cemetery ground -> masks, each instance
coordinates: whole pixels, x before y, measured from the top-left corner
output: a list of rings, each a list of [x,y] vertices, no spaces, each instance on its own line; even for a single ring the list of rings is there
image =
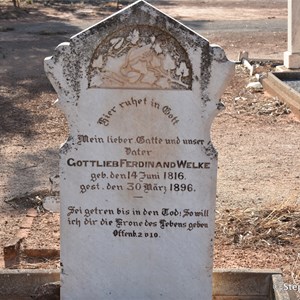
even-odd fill
[[[115,1],[96,6],[79,4],[67,5],[48,2],[29,4],[21,3],[21,9],[13,9],[11,4],[0,0],[0,77],[0,112],[0,152],[1,156],[0,223],[0,266],[3,267],[3,248],[23,229],[24,238],[21,244],[21,258],[16,268],[59,268],[59,260],[57,256],[59,246],[59,214],[44,211],[42,204],[44,197],[52,194],[49,177],[58,174],[58,149],[67,137],[68,129],[63,113],[54,105],[56,96],[43,71],[43,58],[52,54],[55,46],[61,42],[67,41],[69,37],[115,11]],[[212,140],[219,153],[217,212],[214,261],[215,267],[230,268],[282,269],[286,283],[300,283],[300,135],[300,121],[282,101],[267,94],[264,90],[246,88],[249,82],[255,80],[243,66],[237,64],[235,76],[222,98],[226,108],[214,121],[212,129]],[[285,1],[269,1],[202,1],[195,10],[195,1],[152,1],[160,9],[198,31],[212,42],[222,46],[230,59],[235,60],[239,51],[246,50],[256,59],[257,73],[262,74],[273,69],[282,57],[287,42],[286,29],[281,28],[282,22],[286,22],[287,13]],[[37,213],[36,217],[26,216],[30,207]]]

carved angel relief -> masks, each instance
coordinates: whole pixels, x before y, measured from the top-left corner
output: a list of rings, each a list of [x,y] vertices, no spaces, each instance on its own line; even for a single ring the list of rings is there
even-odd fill
[[[169,34],[155,27],[139,25],[139,26],[124,28],[106,38],[97,48],[94,53],[89,68],[88,76],[89,84],[89,88],[122,88],[145,89],[191,89],[192,81],[192,71],[190,61],[186,52],[180,44]]]

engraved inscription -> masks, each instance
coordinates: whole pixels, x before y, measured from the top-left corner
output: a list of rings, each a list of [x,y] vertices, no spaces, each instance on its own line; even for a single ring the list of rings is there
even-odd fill
[[[86,226],[93,226],[97,231],[104,227],[109,228],[113,237],[120,238],[161,238],[165,236],[167,231],[194,231],[207,230],[209,226],[207,218],[209,217],[209,209],[201,209],[197,211],[187,208],[181,209],[165,207],[159,210],[151,210],[144,208],[138,208],[127,209],[118,207],[114,209],[102,209],[96,206],[96,207],[89,208],[81,206],[77,207],[73,205],[68,207],[67,216],[69,226],[83,227]]]
[[[127,99],[121,102],[120,102],[118,106],[114,106],[107,112],[101,114],[98,119],[97,123],[104,126],[108,126],[116,113],[141,106],[142,107],[146,107],[146,108],[150,106],[151,108],[156,110],[162,112],[165,117],[170,120],[173,125],[175,125],[179,123],[179,117],[175,112],[171,106],[166,105],[162,105],[162,104],[157,102],[156,100],[152,99],[151,102],[147,98],[141,99],[136,99],[133,97],[129,98],[131,99]]]
[[[146,199],[149,195],[192,194],[199,190],[198,185],[194,180],[198,175],[203,175],[212,168],[209,160],[203,161],[194,161],[186,159],[170,160],[171,161],[157,160],[158,150],[165,145],[183,145],[191,150],[194,148],[200,149],[204,149],[206,144],[203,139],[195,138],[183,139],[178,136],[174,137],[166,137],[153,136],[149,137],[141,136],[115,136],[111,135],[105,136],[90,136],[86,134],[78,134],[77,139],[77,146],[92,145],[100,148],[105,144],[119,146],[123,148],[123,157],[119,157],[114,160],[101,160],[97,157],[87,156],[85,160],[72,157],[67,158],[66,164],[72,168],[94,168],[92,173],[87,172],[88,176],[81,178],[78,188],[79,194],[88,194],[94,196],[100,191],[104,191],[108,193],[115,192],[134,192],[131,196],[134,199]]]
[[[90,88],[123,88],[146,89],[191,89],[192,79],[192,71],[190,62],[186,52],[173,37],[166,32],[156,27],[140,25],[132,27],[130,26],[121,29],[106,38],[97,48],[94,53],[90,64],[88,77]]]

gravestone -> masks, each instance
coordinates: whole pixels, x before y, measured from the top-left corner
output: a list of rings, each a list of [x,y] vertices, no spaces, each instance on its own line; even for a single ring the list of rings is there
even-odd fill
[[[234,65],[227,60],[223,50],[217,46],[211,46],[206,39],[156,9],[144,1],[138,1],[111,17],[72,37],[69,43],[60,44],[52,57],[45,59],[45,70],[59,97],[58,103],[65,113],[69,126],[69,138],[60,150],[61,210],[61,261],[62,299],[199,299],[207,300],[212,298],[212,267],[216,188],[217,155],[210,138],[210,129],[214,116],[223,108],[219,99],[233,73]]]
[[[284,54],[284,67],[292,69],[300,69],[300,13],[300,2],[297,0],[288,0],[288,50]]]

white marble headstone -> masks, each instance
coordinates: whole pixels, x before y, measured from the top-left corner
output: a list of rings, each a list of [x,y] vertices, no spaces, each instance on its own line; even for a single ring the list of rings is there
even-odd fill
[[[300,12],[300,2],[297,0],[288,0],[288,48],[286,52],[284,52],[284,67],[291,69],[300,69],[300,16],[299,18]]]
[[[233,73],[234,65],[227,60],[222,48],[210,46],[207,40],[143,1],[138,1],[120,12],[71,38],[70,42],[58,45],[53,56],[45,59],[45,70],[59,97],[58,103],[65,113],[69,124],[69,138],[61,149],[60,169],[61,187],[61,229],[62,299],[118,299],[133,300],[158,299],[181,300],[188,299],[207,300],[212,298],[212,268],[217,161],[217,155],[210,138],[210,128],[214,117],[223,106],[218,101]]]

